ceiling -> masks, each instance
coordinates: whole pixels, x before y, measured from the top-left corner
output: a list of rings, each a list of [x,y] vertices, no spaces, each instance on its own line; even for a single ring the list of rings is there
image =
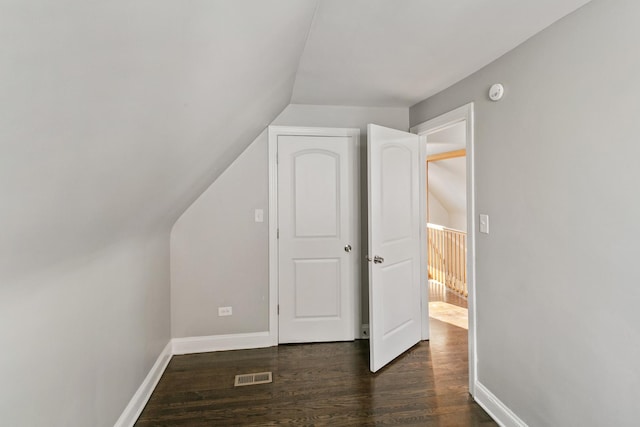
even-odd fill
[[[481,0],[320,0],[298,69],[291,103],[314,104],[379,106],[410,106],[442,90],[486,65],[565,15],[588,2],[587,0]]]
[[[450,159],[430,162],[428,173],[429,192],[436,197],[449,214],[460,214],[464,215],[466,212],[466,157],[459,157]]]
[[[427,155],[443,153],[467,148],[466,147],[466,121],[462,121],[432,133],[427,134]]]
[[[429,191],[450,214],[466,214],[466,156],[428,162],[428,179]],[[466,122],[462,121],[431,133],[427,134],[427,155],[443,153],[466,148]]]
[[[158,231],[168,233],[176,218],[206,189],[289,103],[408,107],[480,68],[580,5],[585,0],[398,0],[152,0],[89,2],[85,0],[1,0],[0,5],[0,153],[0,278],[28,273],[99,251],[112,243]]]
[[[34,1],[0,0],[0,173],[0,281],[60,265],[70,259],[88,256],[120,241],[168,231],[179,216],[290,102],[296,71],[316,6],[316,0],[121,0],[90,2],[84,0]]]

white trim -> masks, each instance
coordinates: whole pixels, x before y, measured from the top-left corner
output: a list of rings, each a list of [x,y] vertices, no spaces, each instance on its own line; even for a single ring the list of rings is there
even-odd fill
[[[143,410],[172,357],[172,344],[170,340],[161,353],[145,378],[114,425],[114,427],[129,427],[134,425]]]
[[[270,126],[268,130],[268,151],[269,195],[269,280],[269,330],[272,345],[278,345],[279,340],[278,333],[278,263],[279,265],[278,251],[277,230],[278,226],[277,193],[277,129]]]
[[[361,336],[361,279],[360,275],[362,252],[360,245],[361,241],[360,224],[361,213],[360,200],[360,129],[354,128],[334,128],[312,127],[282,126],[269,126],[268,132],[269,208],[269,319],[269,333],[272,345],[278,345],[278,248],[277,231],[278,227],[277,162],[277,137],[281,135],[334,136],[352,137],[355,142],[352,153],[354,171],[353,196],[353,251],[354,263],[353,267],[354,293],[353,297],[354,313],[353,338]]]
[[[475,236],[476,232],[475,203],[475,154],[474,149],[475,145],[474,134],[474,103],[469,103],[447,113],[412,127],[409,131],[421,135],[425,135],[435,132],[458,122],[465,121],[466,127],[466,157],[467,193],[467,256],[468,308],[469,325],[468,334],[469,368],[469,393],[475,397],[475,387],[477,383],[477,334],[475,286],[476,282],[476,257]],[[421,180],[421,186],[425,186],[425,180]],[[423,193],[426,188],[422,187]]]
[[[514,413],[499,399],[477,380],[475,387],[476,394],[474,397],[475,401],[502,427],[527,427],[527,424]]]
[[[411,133],[422,135],[433,133],[457,123],[467,119],[468,117],[473,115],[473,103],[469,103],[441,115],[437,117],[414,126],[409,129]]]
[[[172,339],[172,347],[174,355],[233,350],[260,348],[269,347],[274,345],[269,332],[265,332],[219,335],[178,338]]]
[[[114,427],[130,427],[134,425],[146,405],[170,361],[173,355],[177,355],[217,351],[233,350],[268,347],[273,345],[269,332],[236,334],[179,338],[175,338],[169,341],[161,353],[145,378],[114,425]]]
[[[180,338],[174,338],[166,345],[140,386],[113,427],[130,427],[134,425],[146,405],[170,361],[173,355],[178,355],[207,352],[260,348],[273,346],[270,333],[266,331],[255,333],[220,335]],[[474,400],[502,427],[528,427],[526,423],[522,420],[480,382],[476,380]],[[369,329],[369,324],[361,324],[358,336],[362,339],[370,338],[361,332]]]
[[[428,294],[429,290],[428,271],[427,258],[428,260],[427,225],[427,201],[425,184],[427,177],[426,161],[420,161],[420,217],[421,221],[420,234],[421,243],[420,250],[421,298],[420,296],[421,306],[421,336],[422,340],[430,340],[429,315]],[[419,135],[419,155],[421,159],[427,159],[427,140],[425,135]]]

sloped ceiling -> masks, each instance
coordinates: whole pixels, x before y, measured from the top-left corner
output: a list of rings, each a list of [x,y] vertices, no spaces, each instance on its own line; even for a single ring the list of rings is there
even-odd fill
[[[438,200],[449,213],[464,214],[466,211],[466,160],[464,156],[457,158],[449,159],[429,163],[429,190]]]
[[[316,5],[316,0],[134,0],[91,1],[83,0],[0,0],[0,281],[96,251],[114,241],[158,229],[168,229],[183,210],[210,184],[278,113],[289,104],[296,71]]]
[[[567,14],[588,2],[587,0],[401,0],[321,0],[299,68],[292,103],[380,106],[410,106],[438,92],[476,71]]]
[[[463,149],[466,147],[466,122],[458,122],[458,123],[427,135],[427,155],[442,153]]]
[[[409,106],[476,70],[581,4],[583,0],[540,0],[533,2],[506,0],[348,0],[128,0],[98,1],[74,0],[0,0],[0,279],[16,276],[99,250],[114,241],[157,230],[168,231],[177,217],[289,103]]]
[[[466,157],[458,157],[449,159],[429,162],[428,169],[428,179],[429,191],[449,213],[460,214],[466,214]],[[427,135],[427,154],[429,155],[464,149],[466,145],[466,122],[460,122],[453,125]]]

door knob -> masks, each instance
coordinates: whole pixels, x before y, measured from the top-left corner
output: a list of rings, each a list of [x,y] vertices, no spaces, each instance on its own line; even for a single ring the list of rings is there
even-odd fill
[[[373,260],[374,264],[380,264],[384,262],[384,258],[379,256],[375,255]]]
[[[350,253],[352,249],[352,246],[348,244],[344,247],[344,251],[348,253]]]

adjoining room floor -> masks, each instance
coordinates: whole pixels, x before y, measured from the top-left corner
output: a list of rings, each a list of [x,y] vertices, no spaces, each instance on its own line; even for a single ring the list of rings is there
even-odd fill
[[[447,289],[445,285],[430,279],[429,282],[429,302],[444,302],[461,307],[466,309],[468,306],[467,299],[464,297],[454,292]]]
[[[436,319],[449,324],[468,330],[468,318],[467,299],[464,297],[449,290],[443,285],[430,279],[429,284],[429,315],[432,320]]]
[[[375,375],[368,370],[368,340],[358,340],[354,342],[287,345],[263,349],[245,350],[174,356],[136,425],[141,426],[259,426],[281,425],[352,426],[379,425],[452,426],[496,426],[491,418],[468,396],[467,330],[431,318],[431,341],[418,344]],[[235,374],[273,371],[273,383],[233,388]]]

